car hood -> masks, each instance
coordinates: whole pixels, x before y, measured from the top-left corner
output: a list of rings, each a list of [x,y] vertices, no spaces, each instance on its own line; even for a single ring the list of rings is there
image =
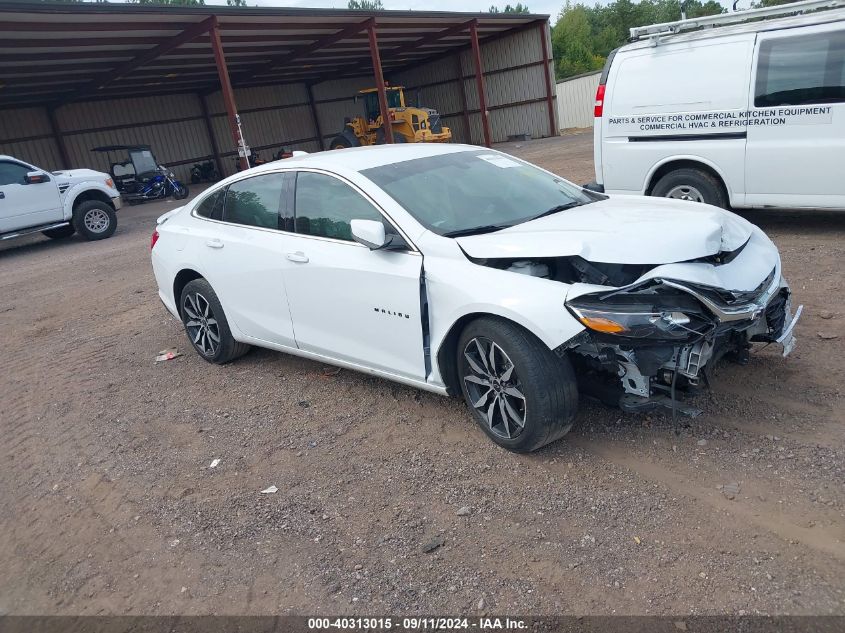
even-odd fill
[[[613,196],[603,200],[567,210],[492,233],[455,238],[459,245],[469,257],[486,259],[503,258],[578,256],[592,262],[627,264],[663,264],[681,262],[735,250],[747,242],[753,232],[753,225],[733,214],[713,206],[663,198],[628,196]]]
[[[88,169],[73,169],[68,170],[52,172],[55,177],[57,183],[62,184],[72,184],[87,181],[96,180],[105,184],[105,180],[112,178],[109,174]]]

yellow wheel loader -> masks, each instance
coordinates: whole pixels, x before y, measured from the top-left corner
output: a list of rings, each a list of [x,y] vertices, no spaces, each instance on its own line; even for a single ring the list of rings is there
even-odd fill
[[[388,106],[395,143],[450,142],[453,135],[448,127],[443,126],[437,111],[429,108],[406,106],[403,86],[387,86],[386,93]],[[331,141],[330,148],[337,149],[386,143],[384,125],[380,110],[377,88],[372,88],[359,91],[363,96],[364,116],[346,119],[344,129]]]

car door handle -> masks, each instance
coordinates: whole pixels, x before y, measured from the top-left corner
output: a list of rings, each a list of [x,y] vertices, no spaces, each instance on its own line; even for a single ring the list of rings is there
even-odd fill
[[[288,253],[286,254],[287,259],[293,262],[302,263],[308,263],[309,259],[303,252],[299,251],[298,252]]]
[[[211,248],[219,249],[224,247],[224,243],[219,239],[214,238],[216,239],[211,239],[207,241],[206,242],[206,246],[210,247]]]
[[[5,197],[5,193],[1,191],[0,192],[0,199],[4,199]]]

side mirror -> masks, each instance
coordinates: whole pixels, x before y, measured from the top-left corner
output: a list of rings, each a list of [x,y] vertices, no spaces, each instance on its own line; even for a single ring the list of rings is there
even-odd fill
[[[25,182],[28,184],[37,184],[51,181],[50,178],[46,173],[38,171],[28,172],[25,178]]]
[[[382,222],[373,220],[353,219],[351,222],[351,232],[354,240],[372,250],[378,250],[390,244],[392,238],[387,236]]]

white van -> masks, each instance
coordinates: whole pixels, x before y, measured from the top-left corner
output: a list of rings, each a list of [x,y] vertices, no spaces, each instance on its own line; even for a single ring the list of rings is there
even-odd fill
[[[594,155],[597,181],[587,187],[613,194],[635,194],[671,197],[739,208],[845,208],[845,8],[845,0],[810,0],[792,4],[631,29],[631,42],[610,54],[600,80],[595,106]],[[795,15],[798,10],[814,12]]]

